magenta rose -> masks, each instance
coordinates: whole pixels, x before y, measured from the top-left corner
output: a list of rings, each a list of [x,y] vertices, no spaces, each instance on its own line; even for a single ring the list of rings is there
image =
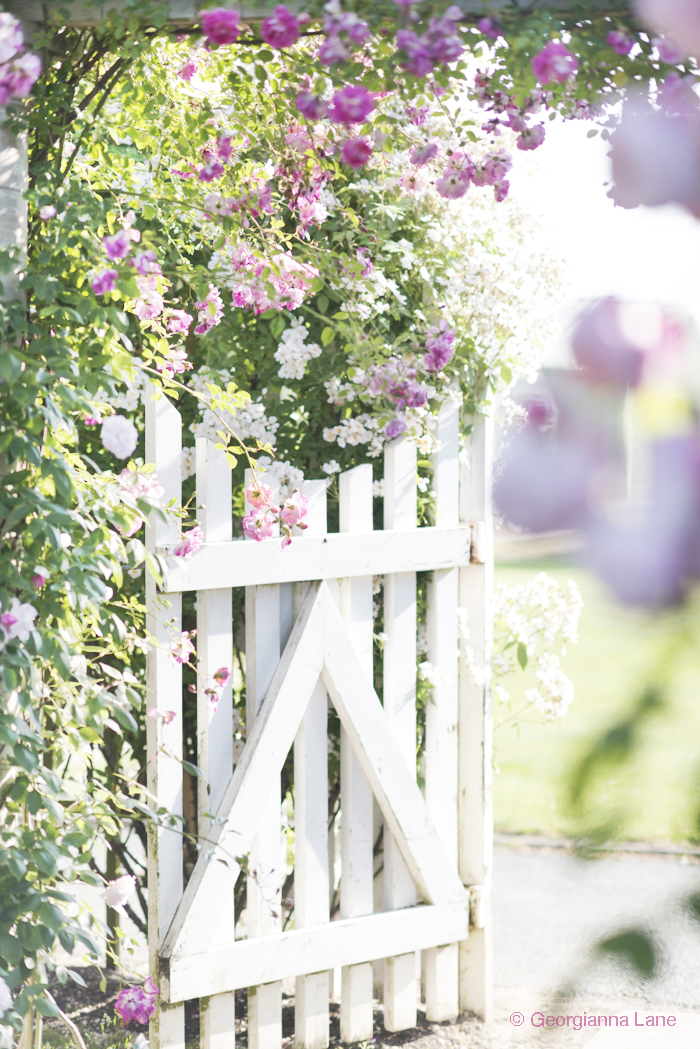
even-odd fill
[[[348,85],[333,95],[328,112],[330,119],[337,123],[345,124],[358,123],[363,123],[374,109],[375,105],[370,92],[366,89],[358,85]]]
[[[264,20],[261,25],[260,34],[264,42],[277,49],[290,47],[298,40],[300,33],[299,22],[286,6],[277,4],[273,14]]]
[[[205,11],[202,17],[202,31],[209,42],[222,45],[234,43],[240,34],[240,17],[238,12],[221,8]]]
[[[364,166],[367,162],[372,152],[372,145],[369,139],[365,136],[346,139],[342,145],[341,154],[343,162],[354,169],[358,169]]]
[[[555,83],[563,83],[576,73],[579,67],[578,59],[569,50],[564,44],[559,41],[550,40],[543,50],[533,57],[531,62],[533,71],[538,80],[543,84]]]

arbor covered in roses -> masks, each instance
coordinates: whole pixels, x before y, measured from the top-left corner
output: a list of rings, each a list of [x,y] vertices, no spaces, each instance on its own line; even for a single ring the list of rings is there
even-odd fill
[[[280,4],[259,23],[230,8],[208,6],[196,25],[168,25],[164,3],[127,2],[94,28],[62,26],[62,13],[27,47],[14,17],[0,13],[0,98],[15,132],[26,133],[30,163],[28,257],[10,248],[2,253],[2,273],[21,270],[23,299],[4,303],[0,428],[2,532],[0,607],[2,757],[9,774],[1,796],[0,887],[14,909],[0,921],[0,989],[8,991],[4,1021],[19,1029],[37,994],[37,962],[52,968],[56,938],[69,951],[80,941],[93,960],[104,950],[104,929],[77,925],[55,885],[66,873],[104,888],[135,877],[134,895],[114,890],[109,897],[143,929],[145,872],[123,844],[122,821],[128,817],[143,840],[145,718],[143,583],[146,570],[159,578],[164,567],[144,549],[142,528],[150,512],[165,514],[158,480],[144,461],[142,410],[152,384],[176,403],[190,432],[224,445],[234,473],[236,529],[255,540],[292,541],[305,522],[300,481],[369,461],[379,474],[384,443],[404,432],[422,451],[420,520],[430,521],[429,465],[436,413],[445,397],[457,398],[467,414],[488,408],[497,389],[534,365],[530,350],[543,324],[535,303],[555,276],[526,249],[524,225],[508,199],[508,177],[520,153],[543,145],[548,115],[597,119],[605,134],[626,82],[664,84],[647,104],[666,132],[673,147],[631,186],[629,156],[650,157],[622,122],[617,138],[620,201],[678,199],[695,208],[694,185],[667,184],[683,137],[697,118],[684,79],[695,67],[659,13],[653,36],[632,17],[504,10],[497,19],[403,4],[310,7],[306,18]],[[185,738],[190,738],[198,679],[194,607],[185,600],[183,631],[167,648],[185,673]],[[241,667],[237,663],[202,684],[212,703],[235,680],[239,744],[244,728]],[[146,1022],[158,989],[147,984],[121,993],[119,1015]],[[177,556],[194,556],[203,536],[188,508]],[[185,504],[194,508],[192,446],[184,452]],[[113,844],[105,869],[90,864],[99,837]],[[250,513],[244,513],[245,468],[255,472]],[[337,517],[337,490],[330,486],[330,517]],[[185,828],[194,851],[197,827]]]

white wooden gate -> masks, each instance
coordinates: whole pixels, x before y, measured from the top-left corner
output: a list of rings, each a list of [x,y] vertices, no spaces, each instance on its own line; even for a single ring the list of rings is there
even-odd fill
[[[441,1021],[468,1009],[487,1019],[490,1013],[491,727],[488,686],[477,685],[459,641],[459,608],[466,610],[476,665],[488,666],[492,556],[490,542],[490,433],[488,421],[478,418],[460,456],[458,407],[450,402],[440,411],[433,479],[437,508],[437,527],[416,528],[416,447],[401,437],[385,448],[384,531],[373,531],[372,467],[360,466],[340,475],[340,533],[326,533],[326,481],[307,481],[302,488],[310,503],[308,530],[283,551],[278,540],[232,542],[231,475],[221,453],[205,440],[197,441],[197,507],[206,542],[191,560],[171,563],[163,594],[147,582],[148,628],[163,644],[148,655],[148,705],[178,714],[172,721],[148,718],[148,787],[170,814],[182,815],[182,670],[167,655],[168,639],[181,628],[181,592],[197,591],[197,648],[204,685],[219,666],[232,666],[232,586],[246,586],[247,740],[234,768],[231,681],[213,714],[202,687],[198,702],[199,830],[208,838],[183,892],[183,838],[173,830],[151,830],[149,854],[149,937],[152,975],[161,992],[151,1027],[151,1049],[184,1047],[184,1001],[199,998],[203,1049],[234,1049],[234,990],[248,987],[248,1043],[251,1049],[280,1049],[283,979],[295,977],[295,1042],[299,1049],[320,1049],[328,1045],[330,972],[341,970],[340,1036],[348,1042],[372,1038],[373,963],[383,982],[385,1028],[398,1031],[416,1025],[417,957],[421,962],[427,1019]],[[164,397],[147,405],[146,458],[156,467],[166,498],[180,500],[181,419]],[[427,658],[437,672],[427,715],[423,793],[416,783],[416,571],[430,570]],[[340,920],[329,921],[330,887],[328,817],[327,724],[329,698],[341,720],[341,835]],[[295,811],[294,929],[281,931],[280,770],[294,747]],[[383,704],[373,689],[373,576],[384,577]],[[248,857],[246,939],[234,939],[234,888],[243,855]],[[149,530],[150,549],[166,556],[179,538],[176,526],[153,521]],[[384,821],[383,892],[377,892],[372,849]]]

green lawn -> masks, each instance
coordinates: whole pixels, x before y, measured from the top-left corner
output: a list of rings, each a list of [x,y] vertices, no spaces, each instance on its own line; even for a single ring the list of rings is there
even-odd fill
[[[513,586],[544,570],[561,582],[571,578],[579,584],[584,600],[578,644],[570,647],[561,667],[575,682],[575,698],[566,717],[556,724],[522,723],[517,727],[502,725],[495,733],[494,809],[496,830],[561,836],[573,831],[566,807],[568,777],[586,743],[626,714],[645,685],[655,678],[661,655],[676,629],[678,614],[647,615],[620,608],[596,578],[572,562],[549,560],[496,566],[496,580]],[[618,836],[628,840],[680,841],[693,836],[694,811],[700,804],[698,772],[700,749],[700,608],[692,615],[683,616],[693,635],[675,662],[667,709],[649,721],[642,735],[643,743],[625,771],[612,770],[599,777],[592,798],[599,818],[623,810],[626,818]],[[517,673],[506,684],[516,700],[533,682],[529,671]]]

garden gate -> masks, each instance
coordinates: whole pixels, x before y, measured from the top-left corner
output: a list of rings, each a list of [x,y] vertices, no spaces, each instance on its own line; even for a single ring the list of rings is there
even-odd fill
[[[176,817],[183,812],[182,668],[168,657],[168,643],[181,629],[181,594],[196,590],[200,680],[197,725],[200,856],[184,888],[182,836],[172,829],[151,829],[149,855],[149,937],[152,975],[161,992],[151,1028],[151,1049],[184,1048],[184,1000],[199,998],[202,1049],[234,1049],[234,990],[247,987],[249,1049],[279,1049],[282,1041],[282,980],[295,977],[295,1042],[299,1049],[323,1049],[329,1039],[329,974],[340,969],[340,1036],[348,1042],[372,1038],[373,983],[381,979],[386,1029],[403,1030],[416,1023],[417,959],[421,964],[427,1018],[436,1021],[453,1018],[464,1008],[488,1018],[490,989],[491,755],[488,685],[475,679],[459,627],[466,611],[475,663],[487,677],[491,567],[489,424],[479,417],[460,455],[458,406],[450,400],[440,411],[434,460],[435,527],[416,527],[416,446],[402,437],[386,446],[384,464],[384,530],[373,530],[372,468],[366,464],[340,474],[340,533],[326,533],[326,481],[304,481],[309,527],[283,551],[277,538],[258,543],[232,539],[231,476],[223,454],[204,439],[196,443],[196,501],[205,544],[189,561],[173,560],[162,592],[147,582],[148,629],[161,643],[148,657],[148,706],[178,716],[148,719],[149,790]],[[233,586],[246,586],[247,740],[234,767],[232,691],[230,679],[215,712],[208,709],[205,689],[216,669],[232,661],[232,591]],[[181,418],[163,396],[146,405],[146,461],[154,463],[167,500],[181,500]],[[430,571],[426,653],[434,676],[419,789],[416,762],[416,571]],[[340,920],[328,920],[335,865],[329,851],[327,718],[329,700],[339,715],[341,726]],[[282,931],[280,769],[293,746],[295,789],[294,929]],[[373,582],[384,577],[383,702],[373,689]],[[178,525],[153,519],[149,532],[150,550],[168,557],[179,538]],[[246,938],[235,941],[234,886],[239,873],[248,878]],[[382,824],[384,863],[378,874],[373,854]]]

